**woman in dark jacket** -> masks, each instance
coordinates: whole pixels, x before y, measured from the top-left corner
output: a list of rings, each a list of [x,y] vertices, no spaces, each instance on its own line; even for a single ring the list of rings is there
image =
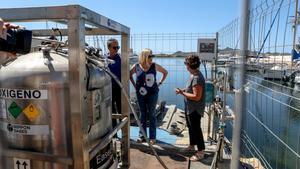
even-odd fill
[[[204,143],[203,134],[201,128],[201,117],[203,116],[205,107],[205,79],[199,69],[200,65],[200,60],[198,56],[193,55],[186,57],[185,62],[186,68],[190,73],[188,82],[185,89],[181,89],[177,88],[176,90],[176,94],[179,94],[185,97],[185,111],[187,124],[189,131],[190,145],[185,150],[191,151],[195,150],[195,145],[197,145],[197,150],[195,154],[191,158],[193,161],[202,159],[204,156],[205,145]]]

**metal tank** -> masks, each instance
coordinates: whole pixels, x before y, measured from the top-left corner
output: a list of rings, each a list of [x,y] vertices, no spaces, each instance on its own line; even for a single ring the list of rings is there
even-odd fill
[[[0,127],[7,141],[8,148],[14,150],[18,150],[42,153],[64,157],[69,157],[72,153],[71,132],[70,117],[68,117],[70,111],[69,84],[68,59],[67,55],[45,50],[20,56],[16,59],[7,63],[0,68]],[[95,142],[105,136],[111,129],[111,81],[109,76],[99,69],[93,66],[87,65],[88,78],[86,104],[88,104],[88,110],[84,116],[84,128],[82,128],[87,138],[83,138],[87,144],[92,146]],[[36,161],[31,160],[31,169],[67,169],[68,165],[57,164],[48,162]],[[14,168],[15,159],[8,164],[8,168]]]

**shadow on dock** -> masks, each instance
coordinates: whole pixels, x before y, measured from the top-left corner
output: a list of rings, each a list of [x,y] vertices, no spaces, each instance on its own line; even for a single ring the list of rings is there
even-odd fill
[[[195,152],[182,152],[180,147],[175,146],[158,140],[157,144],[153,145],[157,153],[162,159],[165,163],[169,169],[189,169],[204,168],[202,169],[210,168],[211,164],[213,160],[214,152],[206,151],[206,153],[204,159],[195,162],[191,162],[189,159],[193,154]],[[145,143],[138,143],[132,140],[131,141],[131,159],[132,163],[130,169],[154,169],[152,168],[158,169],[163,168],[158,162],[155,157],[149,146]]]

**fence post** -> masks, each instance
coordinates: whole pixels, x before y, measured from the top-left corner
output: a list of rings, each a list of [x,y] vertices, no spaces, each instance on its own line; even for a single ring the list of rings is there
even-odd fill
[[[241,4],[241,23],[240,27],[241,31],[240,35],[241,39],[240,44],[240,52],[241,50],[240,56],[238,60],[238,72],[240,75],[237,81],[239,82],[238,87],[240,88],[237,93],[235,122],[234,123],[233,134],[232,143],[233,141],[232,148],[232,156],[230,169],[237,169],[239,168],[240,154],[240,145],[241,139],[240,139],[242,124],[242,116],[244,112],[244,100],[243,96],[244,90],[243,84],[244,85],[245,76],[244,65],[247,53],[248,46],[249,24],[249,17],[250,13],[249,8],[250,0],[243,0]]]

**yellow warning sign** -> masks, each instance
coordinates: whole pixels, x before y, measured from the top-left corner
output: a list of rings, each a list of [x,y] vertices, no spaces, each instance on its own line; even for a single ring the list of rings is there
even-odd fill
[[[40,113],[37,108],[37,107],[32,104],[31,104],[27,106],[23,111],[27,118],[32,122],[36,120],[36,119],[40,114]]]

